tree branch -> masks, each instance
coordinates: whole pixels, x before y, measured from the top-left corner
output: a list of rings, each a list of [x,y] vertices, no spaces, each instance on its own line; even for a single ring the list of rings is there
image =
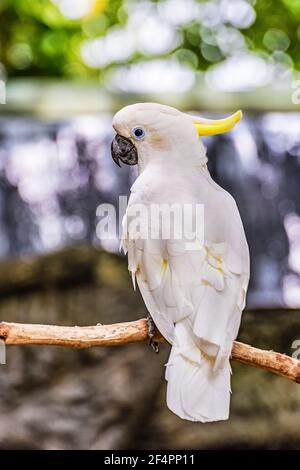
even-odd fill
[[[8,345],[51,345],[72,347],[79,348],[87,348],[97,346],[117,346],[123,344],[142,342],[146,341],[148,337],[147,321],[143,319],[137,321],[107,325],[101,325],[80,327],[76,326],[72,327],[49,325],[25,324],[0,322],[0,338]],[[300,384],[300,361],[292,358],[283,354],[271,351],[262,350],[240,342],[235,341],[232,350],[232,359],[242,363],[266,370],[291,380]],[[165,341],[163,337],[158,333],[155,339],[161,342]]]

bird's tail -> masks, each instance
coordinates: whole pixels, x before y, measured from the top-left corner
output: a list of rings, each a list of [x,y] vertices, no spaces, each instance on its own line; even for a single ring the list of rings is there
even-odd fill
[[[167,404],[170,410],[183,419],[193,421],[206,422],[224,420],[228,419],[229,415],[230,397],[230,381],[231,371],[229,359],[225,361],[221,368],[214,370],[214,359],[202,353],[196,343],[191,337],[191,330],[185,319],[176,324],[175,329],[175,338],[166,368],[166,380],[168,381],[167,392]]]

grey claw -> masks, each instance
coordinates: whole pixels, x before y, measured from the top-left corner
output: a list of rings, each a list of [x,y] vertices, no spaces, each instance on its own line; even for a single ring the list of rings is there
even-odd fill
[[[159,345],[157,341],[153,341],[152,337],[149,342],[149,344],[152,348],[157,355],[159,352]]]
[[[158,342],[154,340],[156,328],[155,324],[150,314],[148,314],[147,318],[148,326],[148,330],[149,344],[155,352],[157,355],[159,352],[159,347]]]

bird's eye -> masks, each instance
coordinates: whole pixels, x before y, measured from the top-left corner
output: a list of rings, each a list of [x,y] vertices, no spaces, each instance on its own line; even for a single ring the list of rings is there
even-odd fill
[[[133,129],[132,132],[133,137],[138,140],[142,140],[145,136],[146,135],[145,130],[141,127],[137,127]]]

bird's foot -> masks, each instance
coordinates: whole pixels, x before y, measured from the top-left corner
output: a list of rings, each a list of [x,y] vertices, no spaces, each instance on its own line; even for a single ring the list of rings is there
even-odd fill
[[[148,314],[147,317],[148,329],[149,345],[151,346],[155,353],[159,354],[159,346],[158,342],[153,338],[155,338],[156,328],[155,324],[150,314]]]

